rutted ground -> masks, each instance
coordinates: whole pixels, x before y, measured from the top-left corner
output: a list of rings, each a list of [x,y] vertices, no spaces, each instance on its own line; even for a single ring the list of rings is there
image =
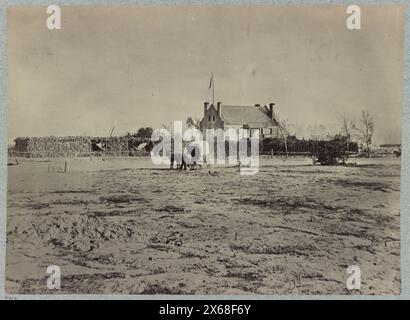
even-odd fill
[[[240,176],[235,168],[213,168],[214,174],[201,170],[183,172],[139,167],[135,159],[129,169],[112,170],[116,161],[110,162],[110,170],[68,170],[66,174],[47,172],[46,164],[25,162],[8,168],[8,204],[6,285],[8,293],[57,293],[46,289],[47,265],[60,265],[62,274],[62,287],[59,293],[210,294],[351,294],[346,288],[346,268],[350,265],[359,265],[362,272],[362,289],[354,294],[398,294],[400,290],[400,215],[399,211],[400,181],[400,162],[388,160],[347,167],[323,167],[306,165],[304,161],[263,160],[259,173],[254,176]]]

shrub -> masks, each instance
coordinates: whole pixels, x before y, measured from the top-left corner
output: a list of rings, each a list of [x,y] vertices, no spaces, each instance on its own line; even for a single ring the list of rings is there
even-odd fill
[[[314,149],[311,155],[312,155],[313,164],[330,165],[345,164],[349,156],[347,149],[347,140],[345,136],[336,135],[332,140],[326,141],[319,141],[315,142]]]
[[[315,153],[318,143],[322,143],[325,141],[319,141],[311,139],[299,139],[294,136],[287,136],[287,149],[290,154],[307,153]],[[268,137],[261,139],[259,149],[262,154],[270,154],[272,151],[276,153],[278,152],[283,153],[286,151],[283,138],[272,138]],[[349,152],[358,152],[358,144],[352,141],[347,144],[346,138],[345,139],[346,149],[348,145],[348,149]]]

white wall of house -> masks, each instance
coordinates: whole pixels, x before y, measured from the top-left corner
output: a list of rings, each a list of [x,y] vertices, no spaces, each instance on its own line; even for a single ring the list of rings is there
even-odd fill
[[[252,127],[249,129],[247,129],[247,134],[249,138],[250,134],[254,132],[255,130],[259,132],[260,137],[278,137],[279,135],[278,127],[276,126],[273,126],[269,127],[262,128],[256,127]],[[225,125],[224,127],[225,133],[226,133],[228,129],[232,129],[236,130],[237,133],[239,129],[243,129],[243,125]]]

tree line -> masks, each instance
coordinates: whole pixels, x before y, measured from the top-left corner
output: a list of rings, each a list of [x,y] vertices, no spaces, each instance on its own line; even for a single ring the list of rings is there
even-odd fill
[[[292,125],[285,119],[283,120],[276,116],[279,129],[279,136],[270,138],[261,138],[259,149],[261,154],[282,153],[287,156],[290,154],[308,154],[312,156],[314,162],[325,164],[334,164],[339,162],[344,163],[350,154],[361,151],[366,157],[371,157],[371,148],[373,143],[374,125],[373,119],[368,111],[363,110],[359,119],[357,122],[349,119],[344,115],[340,115],[340,128],[338,133],[333,136],[327,135],[326,139],[322,137],[313,136],[309,138],[297,138],[295,134],[291,134]],[[154,129],[148,127],[138,128],[137,133],[126,135],[139,138],[150,138]],[[195,128],[199,129],[199,119],[188,117],[185,124],[189,128]]]

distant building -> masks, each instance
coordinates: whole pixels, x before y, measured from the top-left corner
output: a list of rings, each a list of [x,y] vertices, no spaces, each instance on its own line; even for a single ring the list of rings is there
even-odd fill
[[[379,146],[379,151],[380,149],[381,153],[388,154],[396,156],[400,156],[401,154],[401,144],[383,144]]]
[[[254,106],[245,106],[223,105],[219,101],[216,106],[205,101],[204,106],[204,115],[200,123],[200,129],[203,133],[208,129],[221,129],[226,130],[231,128],[236,130],[241,128],[247,130],[248,134],[252,135],[256,131],[258,131],[261,138],[266,137],[279,137],[279,128],[277,120],[275,118],[274,107],[274,103],[270,103],[268,107],[266,106],[261,107],[258,103]]]

